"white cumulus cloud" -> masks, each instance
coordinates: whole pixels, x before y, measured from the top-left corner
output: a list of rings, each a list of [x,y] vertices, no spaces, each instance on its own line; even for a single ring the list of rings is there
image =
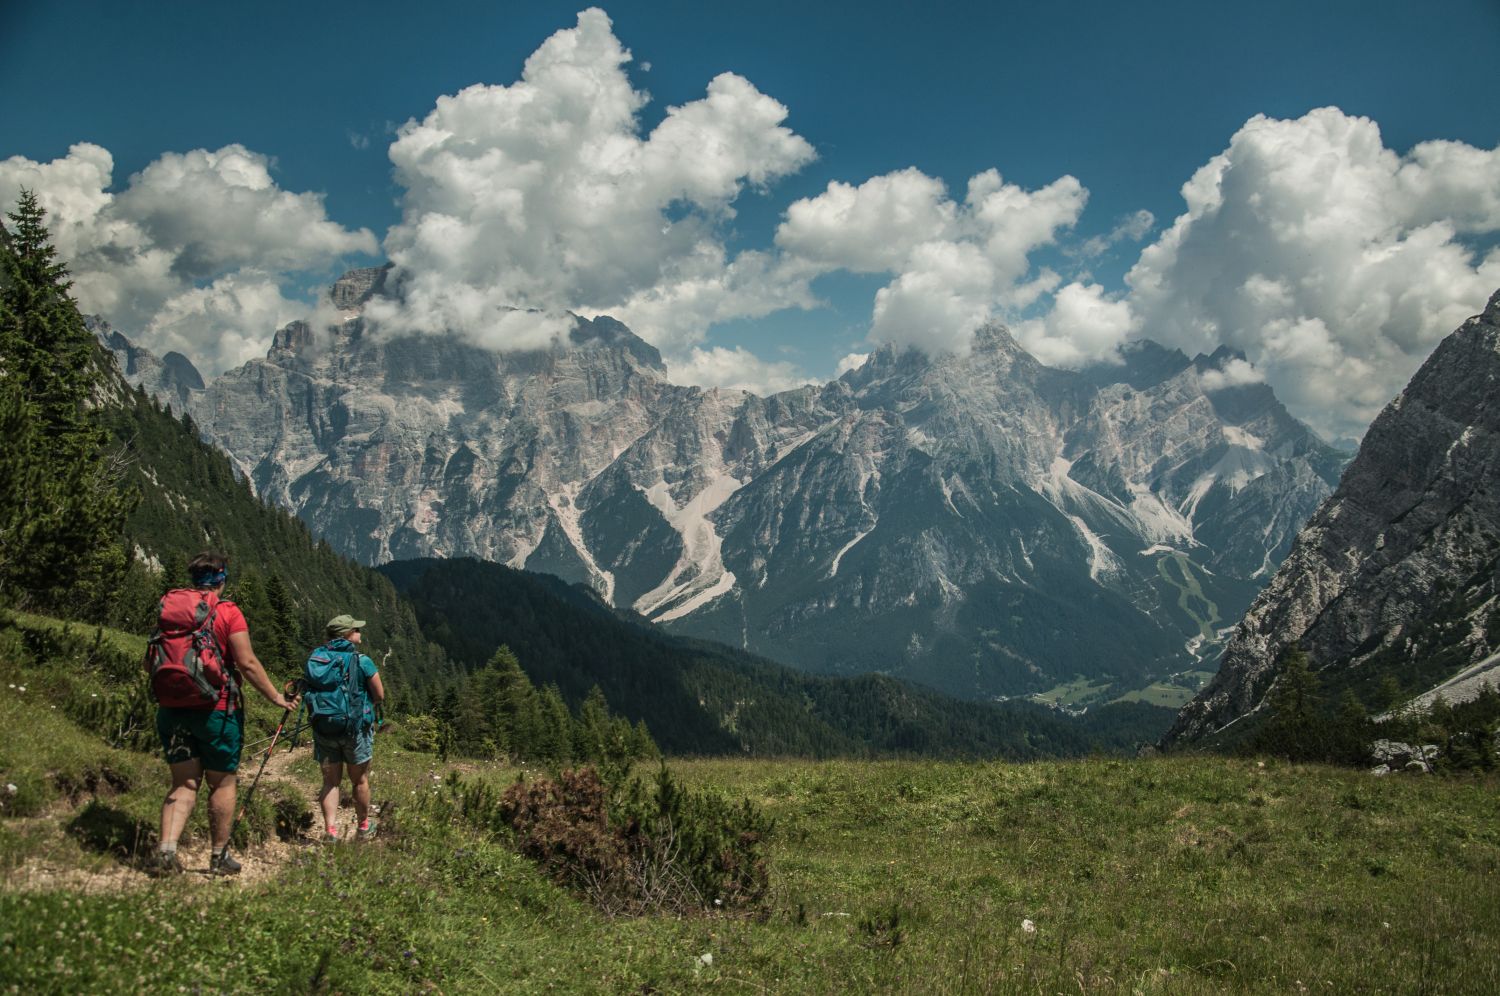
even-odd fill
[[[1077,221],[1087,200],[1087,191],[1070,175],[1032,192],[1005,181],[995,169],[971,177],[964,202],[953,201],[941,181],[910,169],[872,178],[857,187],[834,181],[819,195],[792,203],[775,239],[785,256],[818,273],[836,270],[892,274],[892,281],[877,292],[872,311],[871,339],[935,351],[965,351],[976,328],[996,315],[1023,310],[1059,285],[1060,277],[1048,269],[1033,272],[1031,253],[1051,244]]]
[[[1293,411],[1330,437],[1360,436],[1374,415],[1400,390],[1439,340],[1482,306],[1500,283],[1500,251],[1478,255],[1457,237],[1500,232],[1500,149],[1482,150],[1454,142],[1424,142],[1403,156],[1385,147],[1376,122],[1324,107],[1294,121],[1255,116],[1237,132],[1225,150],[1197,171],[1182,190],[1188,208],[1140,258],[1128,275],[1129,304],[1140,334],[1195,353],[1228,344],[1242,351]]]
[[[1077,368],[1096,362],[1110,362],[1117,359],[1119,349],[1135,326],[1128,302],[1111,298],[1100,285],[1073,282],[1056,291],[1051,307],[1043,318],[1019,322],[1013,329],[1018,341],[1042,362],[1054,367]]]
[[[283,191],[273,181],[268,158],[238,145],[162,155],[113,193],[113,155],[97,145],[78,143],[63,158],[42,164],[17,156],[0,162],[0,202],[13,205],[22,189],[32,189],[47,212],[53,242],[72,273],[74,295],[85,312],[98,312],[155,352],[179,349],[212,374],[262,353],[276,327],[311,311],[309,304],[287,300],[282,290],[289,275],[326,266],[347,254],[374,252],[375,240],[367,230],[350,231],[327,219],[321,195]]]
[[[496,317],[518,307],[550,313],[613,314],[672,357],[701,341],[709,322],[809,300],[805,291],[776,280],[769,302],[757,301],[757,292],[767,287],[765,260],[728,254],[719,229],[733,217],[733,202],[746,188],[763,186],[812,160],[813,147],[782,124],[788,109],[731,72],[712,79],[703,98],[667,110],[664,120],[643,137],[639,114],[649,97],[632,86],[623,68],[631,59],[602,10],[580,12],[576,27],[554,33],[527,59],[520,79],[509,85],[476,85],[440,99],[426,118],[403,125],[389,153],[405,191],[402,220],[385,239],[406,297],[374,309],[371,316],[390,332],[451,330],[496,345]]]
[[[1219,367],[1207,370],[1200,375],[1200,382],[1205,390],[1214,391],[1264,382],[1264,376],[1254,365],[1243,359],[1231,358]]]
[[[804,375],[794,363],[764,361],[741,347],[715,347],[707,349],[695,347],[679,358],[667,361],[670,378],[673,382],[748,391],[763,397],[816,382]]]

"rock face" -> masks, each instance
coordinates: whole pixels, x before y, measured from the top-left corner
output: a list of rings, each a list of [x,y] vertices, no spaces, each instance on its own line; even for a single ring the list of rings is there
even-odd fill
[[[192,362],[180,353],[172,351],[161,357],[133,343],[99,316],[86,316],[85,324],[111,353],[127,383],[152,395],[179,415],[190,407],[194,393],[204,390],[205,384],[201,375]]]
[[[383,270],[355,271],[333,289],[346,320],[328,332],[296,323],[278,333],[268,357],[221,376],[195,403],[194,416],[267,497],[296,511],[336,547],[368,563],[420,556],[474,556],[589,583],[608,601],[674,627],[820,672],[886,671],[969,696],[1017,695],[1086,676],[1132,681],[1194,665],[1217,649],[1220,629],[1239,614],[1284,555],[1301,523],[1331,489],[1342,459],[1287,413],[1263,384],[1209,390],[1228,353],[1194,359],[1145,343],[1120,367],[1080,375],[1044,368],[999,327],[980,330],[970,356],[933,358],[884,348],[839,381],[767,397],[669,384],[657,351],[612,319],[577,320],[568,341],[527,353],[491,353],[449,337],[382,339],[359,314],[369,295],[388,293]]]
[[[1227,646],[1216,678],[1181,713],[1165,742],[1188,741],[1216,732],[1259,707],[1274,680],[1279,657],[1292,643],[1300,643],[1317,668],[1356,669],[1379,654],[1436,656],[1443,651],[1462,668],[1494,653],[1500,633],[1496,596],[1500,550],[1500,296],[1498,292],[1485,310],[1442,342],[1399,396],[1376,418],[1336,491],[1306,525],[1267,589],[1257,598]]]

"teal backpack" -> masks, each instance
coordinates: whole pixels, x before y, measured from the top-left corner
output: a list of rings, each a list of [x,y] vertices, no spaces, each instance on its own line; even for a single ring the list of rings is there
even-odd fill
[[[304,676],[307,703],[313,728],[318,734],[328,737],[355,737],[364,729],[374,724],[374,712],[359,666],[358,649],[344,650],[323,646],[314,650],[305,663]]]

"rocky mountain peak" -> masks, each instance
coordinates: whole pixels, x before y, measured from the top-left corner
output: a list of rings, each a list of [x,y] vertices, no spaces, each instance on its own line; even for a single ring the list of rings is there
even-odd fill
[[[144,347],[138,346],[100,316],[85,316],[85,325],[111,353],[127,383],[156,397],[174,411],[179,413],[189,406],[190,399],[205,388],[204,378],[191,361],[179,352],[171,351],[160,357]]]
[[[357,311],[371,298],[385,293],[387,280],[393,269],[393,264],[387,263],[377,267],[360,268],[348,271],[334,282],[330,290],[330,297],[335,307],[344,311]]]
[[[667,376],[667,370],[657,349],[638,336],[622,323],[609,316],[600,316],[592,320],[575,317],[575,323],[570,333],[570,343],[574,346],[596,345],[624,351],[643,367],[663,378]]]
[[[1135,356],[1140,391],[1041,365],[1000,325],[983,328],[963,357],[882,346],[837,382],[770,396],[670,384],[658,352],[613,318],[576,319],[567,337],[545,349],[497,354],[453,336],[385,337],[350,313],[327,332],[296,324],[280,332],[270,357],[218,378],[199,419],[270,499],[294,509],[336,547],[368,562],[428,556],[474,556],[586,583],[610,604],[697,635],[721,639],[818,671],[886,670],[968,695],[1014,694],[1069,680],[1130,645],[1131,660],[1109,665],[1122,681],[1194,663],[1213,639],[1218,616],[1248,603],[1257,571],[1279,560],[1296,524],[1330,488],[1278,422],[1228,431],[1179,353],[1142,347]],[[346,276],[334,298],[347,303],[399,292],[378,268]]]
[[[1500,400],[1500,295],[1497,291],[1483,314],[1471,319],[1440,343],[1400,395],[1377,417],[1335,491],[1306,524],[1268,587],[1255,600],[1226,647],[1217,677],[1179,716],[1167,742],[1187,741],[1211,735],[1258,709],[1275,680],[1283,653],[1295,643],[1308,653],[1315,666],[1337,676],[1378,660],[1436,684],[1450,676],[1441,669],[1466,666],[1494,652],[1500,636]]]

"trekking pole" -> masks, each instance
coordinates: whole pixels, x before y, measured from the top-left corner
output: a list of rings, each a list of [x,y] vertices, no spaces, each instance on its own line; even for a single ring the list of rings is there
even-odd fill
[[[300,743],[300,736],[303,730],[308,725],[306,721],[309,714],[309,708],[305,700],[299,704],[298,718],[291,737],[290,749],[296,750]]]
[[[228,858],[234,831],[245,814],[267,764],[288,718],[293,710],[289,707],[284,712],[268,747],[255,777],[231,825],[229,836],[218,856],[220,862]],[[296,696],[300,691],[300,680],[291,680],[284,686],[283,695],[291,694]]]

